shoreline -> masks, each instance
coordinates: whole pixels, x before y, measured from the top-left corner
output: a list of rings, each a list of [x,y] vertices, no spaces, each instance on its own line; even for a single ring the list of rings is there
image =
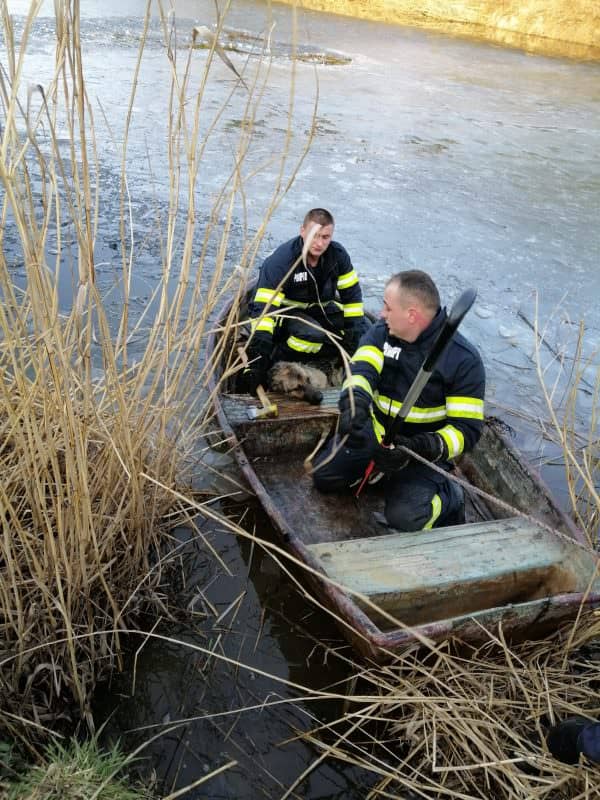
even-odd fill
[[[425,0],[417,3],[413,0],[301,0],[299,4],[303,9],[347,16],[383,23],[422,28],[463,38],[467,38],[547,56],[569,58],[582,61],[600,61],[600,5],[590,0],[506,0],[500,4],[497,0]],[[294,5],[298,0],[276,0],[284,5]]]

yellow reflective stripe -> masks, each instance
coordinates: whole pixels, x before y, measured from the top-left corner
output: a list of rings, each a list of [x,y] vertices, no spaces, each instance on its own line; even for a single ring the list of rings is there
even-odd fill
[[[287,346],[298,352],[307,353],[316,353],[320,351],[322,344],[307,341],[291,335],[287,340]]]
[[[257,320],[253,320],[251,323],[251,327],[252,331],[262,331],[267,332],[272,334],[274,332],[275,324],[275,318],[266,316]]]
[[[420,423],[443,420],[446,416],[446,411],[445,407],[420,408],[415,406],[411,410],[406,420],[413,422]]]
[[[287,306],[294,308],[306,309],[309,308],[309,304],[305,302],[294,300],[287,298],[285,302]]]
[[[376,405],[385,415],[396,416],[402,407],[402,403],[398,401],[394,401],[390,398],[378,393],[377,394],[374,399]]]
[[[281,305],[285,298],[285,295],[281,292],[266,288],[258,288],[254,298],[254,302],[261,303],[270,304],[277,307]]]
[[[455,397],[446,397],[446,409],[448,417],[458,417],[484,420],[484,401],[478,398],[470,397],[463,397],[457,396]]]
[[[382,370],[384,361],[383,352],[378,348],[368,345],[363,345],[356,351],[351,360],[352,363],[358,363],[363,361],[369,364],[375,368],[378,374],[380,374]]]
[[[323,309],[323,304],[316,302],[312,303],[301,304],[306,308],[311,309],[316,308]],[[342,311],[343,306],[340,302],[333,300],[326,302],[325,306],[333,305]],[[289,301],[292,302],[300,302],[298,301]]]
[[[342,390],[350,388],[350,387],[363,389],[371,398],[373,395],[373,391],[367,379],[360,375],[352,375],[344,381],[342,385]]]
[[[407,422],[418,423],[429,423],[433,421],[439,421],[446,419],[446,410],[444,406],[428,408],[422,408],[413,406],[406,419]],[[401,409],[403,404],[399,401],[394,401],[390,398],[382,395],[378,395],[375,401],[377,405],[383,413],[392,416],[396,416]]]
[[[429,520],[424,527],[423,530],[430,530],[433,526],[440,515],[442,510],[442,504],[441,499],[437,493],[432,499],[431,503],[432,507],[432,514]]]
[[[363,303],[362,302],[358,303],[345,304],[343,307],[345,317],[359,317],[364,315],[364,310]]]
[[[339,276],[337,283],[337,287],[339,290],[348,288],[357,284],[358,282],[358,275],[354,269],[349,272]]]
[[[449,458],[455,458],[463,452],[464,448],[464,435],[455,426],[448,424],[436,432],[443,437],[446,444]]]
[[[373,426],[376,437],[379,443],[381,443],[384,437],[385,433],[385,428],[379,421],[376,417],[372,417]]]

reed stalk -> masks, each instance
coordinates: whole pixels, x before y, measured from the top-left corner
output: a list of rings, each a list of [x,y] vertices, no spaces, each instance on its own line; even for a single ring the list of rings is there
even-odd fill
[[[90,701],[94,686],[121,658],[121,633],[145,604],[161,607],[167,531],[190,512],[184,494],[190,483],[189,464],[195,461],[211,418],[207,381],[215,365],[204,358],[204,344],[217,308],[232,290],[242,293],[268,220],[288,189],[310,143],[310,135],[298,145],[292,99],[287,131],[269,159],[279,174],[262,210],[262,225],[252,234],[245,216],[247,183],[263,166],[252,153],[254,124],[268,88],[270,64],[264,53],[244,68],[244,87],[238,79],[217,109],[205,100],[214,67],[215,47],[201,52],[193,47],[192,31],[178,31],[176,18],[159,2],[165,57],[170,71],[170,105],[165,111],[169,187],[167,203],[156,208],[161,249],[160,273],[149,305],[139,314],[130,292],[140,250],[134,228],[134,199],[129,183],[129,140],[151,18],[151,2],[147,5],[121,142],[102,108],[98,123],[86,80],[79,0],[56,0],[54,61],[49,81],[31,86],[27,63],[42,2],[33,2],[20,33],[2,3],[2,24],[6,57],[0,77],[0,180],[3,190],[0,202],[0,443],[2,536],[0,542],[0,678],[3,725],[25,743],[38,737],[57,715],[84,719],[93,728]],[[118,219],[120,270],[115,290],[121,294],[117,320],[107,312],[107,290],[96,255],[105,190],[98,144],[100,135],[120,151],[120,198]],[[213,201],[202,188],[209,143],[236,111],[244,120],[237,142],[230,135],[222,188]],[[232,266],[232,225],[241,215],[245,222],[237,269]],[[66,305],[59,287],[66,274],[74,289]],[[228,4],[219,13],[216,40],[224,23]],[[295,66],[291,61],[290,98],[295,94]],[[174,501],[173,486],[185,492]],[[15,264],[24,277],[15,280]]]

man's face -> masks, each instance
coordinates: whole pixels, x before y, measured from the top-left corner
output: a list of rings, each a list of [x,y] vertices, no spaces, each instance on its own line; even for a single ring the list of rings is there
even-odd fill
[[[383,305],[380,315],[386,323],[391,334],[406,341],[411,342],[416,339],[420,331],[417,330],[418,321],[421,317],[417,305],[412,297],[406,294],[397,283],[387,285],[384,292]]]
[[[334,227],[333,225],[326,225],[322,226],[315,222],[309,220],[308,224],[301,226],[300,233],[305,243],[311,232],[315,227],[318,229],[314,234],[308,252],[313,258],[318,259],[327,249],[332,240]]]

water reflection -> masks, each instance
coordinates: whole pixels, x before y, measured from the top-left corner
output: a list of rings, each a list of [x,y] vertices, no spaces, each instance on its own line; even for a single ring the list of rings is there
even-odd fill
[[[223,565],[196,542],[183,551],[177,579],[170,579],[171,590],[178,589],[180,606],[194,609],[195,622],[162,624],[164,635],[203,647],[206,652],[194,652],[183,645],[149,639],[126,671],[97,699],[98,720],[110,717],[105,733],[107,739],[120,738],[125,747],[133,748],[157,732],[156,724],[167,732],[177,720],[188,720],[150,745],[145,753],[167,791],[172,791],[235,759],[238,765],[213,779],[190,797],[277,797],[317,758],[313,747],[294,737],[320,723],[336,720],[343,712],[342,700],[306,699],[306,691],[286,685],[285,680],[315,691],[322,689],[344,694],[353,671],[346,659],[352,654],[325,616],[301,597],[290,580],[284,576],[271,558],[247,541],[203,523],[202,532],[219,553]],[[371,777],[361,771],[330,761],[319,765],[299,787],[295,796],[305,798],[365,798]],[[265,532],[265,520],[257,510],[256,521]]]

